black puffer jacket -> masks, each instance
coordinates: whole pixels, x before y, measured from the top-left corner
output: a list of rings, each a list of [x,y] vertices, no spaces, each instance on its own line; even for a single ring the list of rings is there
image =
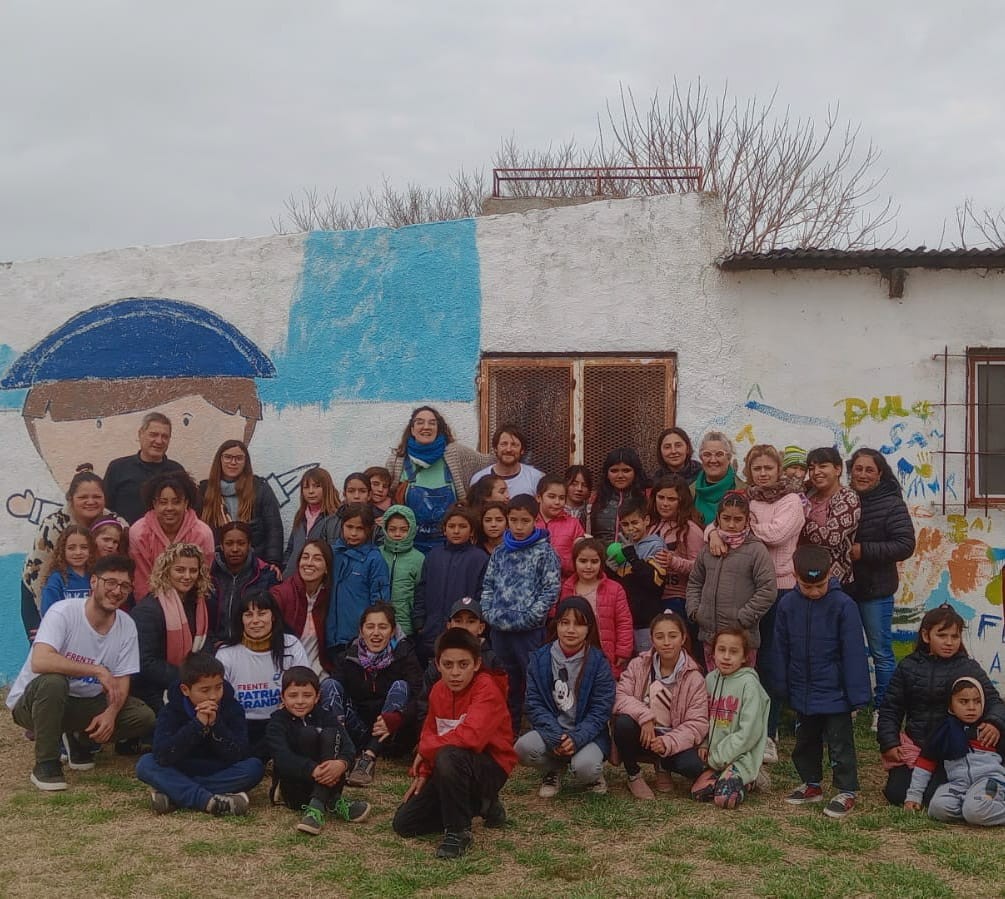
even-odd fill
[[[962,650],[947,660],[923,650],[916,650],[902,660],[895,670],[879,712],[877,734],[880,750],[884,752],[899,745],[901,725],[906,721],[904,729],[912,741],[920,747],[946,717],[951,686],[960,677],[968,676],[977,679],[982,686],[985,696],[985,710],[982,720],[995,725],[1005,737],[1005,705],[982,667]]]
[[[854,580],[844,588],[857,601],[869,600],[894,595],[899,585],[897,563],[911,557],[915,549],[915,535],[914,526],[896,481],[883,480],[871,491],[859,494],[861,505],[861,515],[855,540],[861,547],[861,558],[853,563]]]
[[[353,641],[344,657],[338,662],[335,675],[354,707],[360,719],[370,728],[379,716],[391,685],[394,681],[403,680],[408,684],[408,701],[403,713],[403,724],[414,725],[417,702],[422,688],[423,674],[412,641],[404,636],[396,644],[393,651],[393,660],[387,668],[376,671],[366,671],[360,663],[358,654],[359,638]]]

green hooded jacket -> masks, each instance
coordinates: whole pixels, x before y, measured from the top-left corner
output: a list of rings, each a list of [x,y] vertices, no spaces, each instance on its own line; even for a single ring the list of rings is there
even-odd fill
[[[407,521],[409,529],[406,537],[400,540],[393,540],[385,533],[380,552],[386,563],[390,574],[391,592],[391,602],[394,608],[397,622],[403,633],[409,636],[413,634],[412,617],[415,590],[420,578],[425,558],[421,552],[413,548],[417,527],[413,511],[405,505],[392,505],[382,514],[385,525],[391,517],[397,515],[402,517]]]

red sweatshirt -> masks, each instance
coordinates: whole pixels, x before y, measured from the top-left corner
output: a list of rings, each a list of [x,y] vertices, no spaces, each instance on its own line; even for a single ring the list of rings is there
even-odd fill
[[[511,720],[506,700],[508,680],[504,672],[480,670],[466,689],[458,693],[452,692],[442,679],[436,682],[430,691],[428,711],[420,738],[418,752],[422,759],[419,769],[420,775],[431,776],[437,752],[443,747],[455,746],[490,755],[508,776],[517,763]]]

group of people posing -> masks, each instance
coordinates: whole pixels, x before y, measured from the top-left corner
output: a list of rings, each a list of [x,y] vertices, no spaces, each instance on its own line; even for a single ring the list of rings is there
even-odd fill
[[[949,605],[930,610],[921,621],[916,649],[897,665],[892,650],[892,617],[899,563],[914,553],[914,530],[897,481],[881,452],[858,448],[845,468],[835,448],[753,446],[739,467],[727,435],[710,430],[695,449],[684,430],[668,427],[657,440],[658,469],[648,475],[632,447],[610,452],[597,479],[581,464],[551,475],[526,464],[527,442],[517,425],[498,428],[488,457],[458,443],[437,409],[416,408],[388,462],[346,476],[341,494],[324,467],[305,472],[291,532],[285,536],[278,503],[241,441],[224,441],[200,485],[167,456],[172,423],[157,412],[142,421],[139,453],[112,461],[103,479],[83,465],[71,483],[65,507],[42,522],[22,577],[22,616],[33,647],[6,700],[16,721],[36,741],[32,783],[42,790],[67,789],[63,768],[88,770],[100,743],[140,755],[136,770],[159,814],[181,807],[241,815],[271,760],[270,799],[301,812],[298,830],[317,835],[327,815],[355,822],[368,816],[369,803],[343,798],[343,788],[371,785],[382,756],[409,757],[412,782],[393,821],[400,835],[443,832],[438,857],[458,857],[470,846],[472,819],[497,827],[506,821],[499,793],[517,762],[541,771],[540,797],[555,797],[565,780],[595,793],[607,792],[606,763],[624,765],[631,796],[650,801],[683,776],[694,799],[735,809],[752,790],[768,786],[783,705],[795,712],[794,765],[803,782],[785,798],[791,804],[823,802],[823,750],[828,751],[835,791],[823,811],[836,819],[853,811],[859,786],[852,717],[870,706],[887,776],[885,798],[944,820],[1005,824],[1005,771],[997,747],[1005,721],[1005,707],[989,677],[962,647],[963,620]],[[641,765],[654,765],[655,782],[647,782]]]

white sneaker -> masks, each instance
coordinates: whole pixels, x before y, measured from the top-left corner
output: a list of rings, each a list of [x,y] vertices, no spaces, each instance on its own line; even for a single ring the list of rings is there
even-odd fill
[[[878,724],[879,716],[878,710],[873,712],[871,724],[871,728],[870,728],[872,732],[877,732],[878,728]]]
[[[544,773],[538,793],[539,798],[548,799],[554,798],[559,793],[561,785],[561,772],[557,769]]]
[[[600,778],[588,788],[590,792],[597,795],[605,795],[608,791],[608,785],[603,774],[601,774]]]
[[[763,759],[763,764],[774,764],[778,762],[778,752],[776,740],[768,737],[765,744]]]

